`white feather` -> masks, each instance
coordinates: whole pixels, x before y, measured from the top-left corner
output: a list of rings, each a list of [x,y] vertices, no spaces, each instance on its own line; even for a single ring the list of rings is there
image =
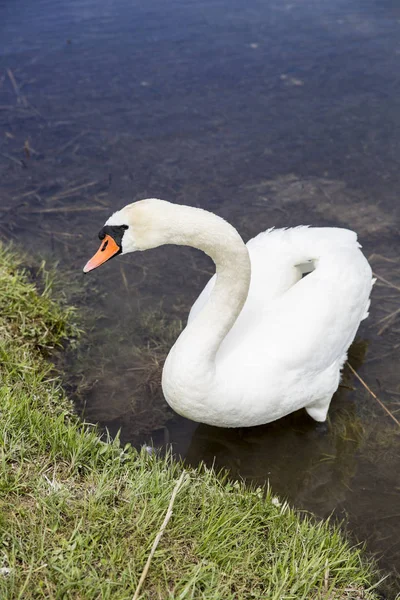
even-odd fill
[[[126,223],[130,226],[128,234],[132,249],[143,249],[169,243],[193,245],[207,252],[217,265],[217,274],[212,277],[192,307],[187,326],[169,353],[163,372],[163,388],[166,399],[177,412],[194,420],[224,427],[251,426],[270,422],[303,407],[317,421],[325,421],[332,396],[338,387],[342,367],[361,320],[368,316],[369,298],[373,283],[371,268],[361,251],[355,232],[343,229],[300,227],[288,229],[270,229],[261,233],[244,245],[235,229],[219,217],[205,211],[152,199],[130,205],[112,217],[113,224]]]

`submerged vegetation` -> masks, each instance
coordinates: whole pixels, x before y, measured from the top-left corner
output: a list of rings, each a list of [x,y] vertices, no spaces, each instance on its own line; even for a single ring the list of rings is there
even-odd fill
[[[5,599],[32,598],[132,599],[155,537],[164,519],[175,484],[184,468],[169,457],[163,458],[120,445],[119,439],[103,441],[95,428],[79,422],[46,355],[64,340],[76,336],[77,328],[72,324],[74,312],[50,300],[50,284],[45,275],[41,293],[30,280],[15,252],[0,246],[0,408],[1,488],[0,549],[0,597]],[[216,599],[265,598],[271,600],[375,599],[372,585],[376,577],[361,548],[352,548],[336,527],[295,512],[267,491],[246,488],[203,467],[187,471],[186,478],[174,504],[172,517],[155,552],[139,598],[181,599],[192,598]]]
[[[90,332],[78,347],[68,354],[72,400],[83,415],[89,420],[102,421],[106,426],[115,430],[123,423],[125,431],[129,431],[129,440],[139,445],[151,432],[165,430],[165,425],[174,418],[174,414],[164,399],[160,385],[163,366],[169,350],[175,342],[182,328],[182,322],[177,318],[168,319],[159,305],[156,309],[147,307],[137,311],[124,325],[117,323],[115,328],[98,327],[95,320],[100,318],[86,310],[84,321]],[[105,378],[104,372],[112,373],[112,377]],[[89,397],[89,406],[85,405]],[[115,330],[120,332],[115,336]]]

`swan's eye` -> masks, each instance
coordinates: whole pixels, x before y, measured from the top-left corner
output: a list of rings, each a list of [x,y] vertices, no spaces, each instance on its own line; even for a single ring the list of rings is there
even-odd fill
[[[108,245],[108,240],[106,240],[102,246],[101,248],[101,252],[104,252],[106,249]]]
[[[98,235],[99,239],[102,241],[108,236],[112,238],[120,248],[122,244],[122,239],[125,232],[130,227],[127,225],[105,225],[100,231]],[[106,246],[100,248],[101,251],[105,250]]]

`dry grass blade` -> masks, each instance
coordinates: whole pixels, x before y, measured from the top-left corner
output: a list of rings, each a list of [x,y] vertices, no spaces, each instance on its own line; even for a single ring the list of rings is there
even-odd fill
[[[21,159],[17,159],[10,155],[2,152],[1,155],[2,156],[15,163],[19,165],[20,166],[24,167],[26,166],[23,160]]]
[[[371,395],[380,405],[385,411],[400,428],[400,423],[392,413],[385,405],[375,394],[358,374],[348,361],[346,363],[352,372],[365,388]]]
[[[87,133],[87,131],[81,131],[80,133],[75,136],[55,152],[56,157],[57,156],[61,154],[67,149],[71,146],[79,139]]]
[[[13,73],[11,69],[7,69],[7,74],[13,87],[15,93],[19,102],[24,106],[27,107],[28,103],[25,97],[21,94],[20,90]]]
[[[393,288],[399,291],[400,291],[400,287],[394,284],[383,277],[375,273],[373,273],[374,277],[375,277],[380,281],[389,287]]]
[[[40,187],[39,187],[34,190],[33,190],[26,192],[19,196],[14,196],[13,195],[12,200],[17,200],[19,201],[32,195],[34,195],[38,193],[40,189]]]
[[[382,354],[374,356],[372,358],[365,360],[363,364],[366,364],[378,361],[382,359],[392,355],[394,351],[398,349],[400,346],[400,342],[399,344],[395,344],[390,350]]]
[[[330,573],[328,561],[327,560],[325,564],[324,581],[324,591],[327,592],[328,592],[329,586],[329,571]]]
[[[399,312],[400,312],[400,307],[394,311],[391,312],[377,321],[377,325],[378,324],[382,323],[390,319],[394,316]]]
[[[49,198],[50,201],[58,200],[59,199],[63,199],[74,194],[79,191],[86,188],[91,187],[97,184],[99,182],[96,180],[90,182],[73,187],[66,190]]]
[[[48,213],[68,213],[72,212],[93,211],[104,211],[104,207],[90,205],[88,206],[70,206],[49,208],[35,209],[24,209],[21,213],[25,214]]]
[[[378,335],[381,335],[394,321],[396,317],[400,312],[400,306],[399,308],[380,320],[379,323],[384,322],[386,323],[380,328],[380,330],[378,331]]]
[[[137,600],[139,597],[140,591],[150,566],[152,558],[153,557],[160,540],[169,521],[172,515],[172,510],[175,499],[181,487],[186,475],[186,471],[183,471],[174,488],[166,514],[164,520],[158,533],[157,534],[151,549],[149,556],[147,560],[132,600]]]
[[[128,282],[126,277],[125,272],[122,265],[121,265],[120,269],[123,282],[125,288],[129,293],[129,287]]]
[[[397,263],[398,261],[397,259],[393,259],[386,257],[383,255],[376,253],[372,253],[368,258],[368,260],[369,262],[376,258],[381,259],[387,262],[392,263]]]

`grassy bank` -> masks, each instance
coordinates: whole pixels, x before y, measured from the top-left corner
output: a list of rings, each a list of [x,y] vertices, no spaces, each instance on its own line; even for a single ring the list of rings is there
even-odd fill
[[[118,441],[103,443],[94,428],[79,423],[47,359],[50,350],[74,334],[70,313],[51,300],[48,284],[40,294],[21,270],[19,261],[15,254],[0,246],[0,441],[1,459],[0,482],[0,599],[56,598],[128,600],[132,598],[155,537],[161,525],[182,467],[168,460],[120,447]],[[374,577],[360,550],[351,548],[336,529],[308,518],[302,518],[268,494],[265,499],[260,490],[251,491],[218,478],[210,470],[200,469],[189,472],[175,500],[172,517],[156,550],[140,597],[166,599],[202,598],[219,600],[261,598],[272,600],[372,599],[376,596],[369,590]]]

